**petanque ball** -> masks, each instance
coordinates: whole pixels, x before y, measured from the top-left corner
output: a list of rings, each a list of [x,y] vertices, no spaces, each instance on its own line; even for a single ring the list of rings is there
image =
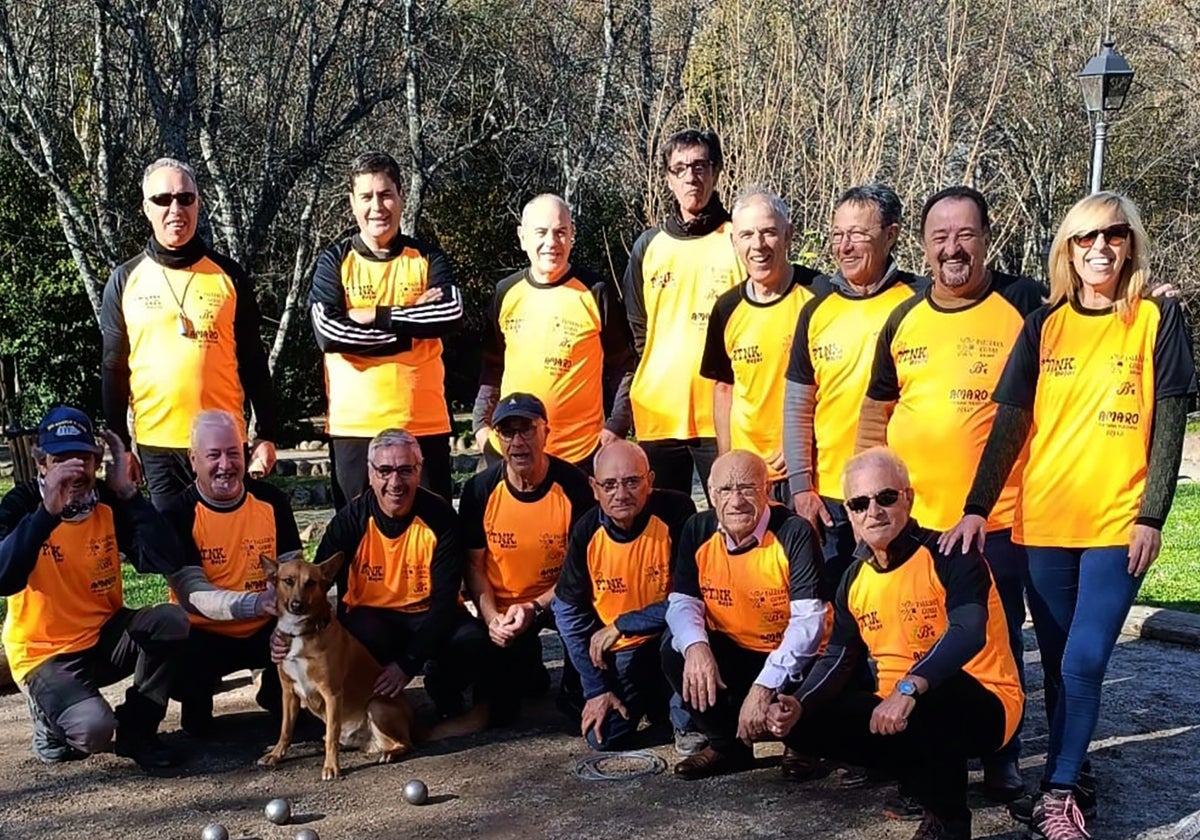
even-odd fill
[[[292,840],[320,840],[317,831],[311,828],[302,828],[295,833]]]
[[[219,823],[213,823],[206,826],[203,830],[201,836],[201,840],[229,840],[230,836],[228,831],[225,826]]]
[[[269,801],[265,807],[265,815],[268,821],[276,825],[284,825],[291,819],[291,803],[286,798],[276,798]]]
[[[409,781],[404,785],[403,792],[403,796],[406,802],[412,805],[422,805],[426,803],[428,799],[428,789],[425,783],[419,780],[414,779]]]

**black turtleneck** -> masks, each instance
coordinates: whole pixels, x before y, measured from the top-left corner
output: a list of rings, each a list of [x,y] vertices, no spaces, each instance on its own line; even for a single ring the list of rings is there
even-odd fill
[[[131,351],[123,308],[123,300],[126,283],[137,267],[147,260],[172,270],[186,270],[207,259],[229,278],[235,287],[234,337],[236,343],[237,373],[246,397],[252,404],[256,417],[256,437],[272,441],[278,440],[278,414],[274,390],[260,331],[261,316],[250,277],[237,262],[207,246],[199,236],[195,236],[179,249],[168,248],[152,237],[140,254],[113,270],[104,289],[100,321],[103,344],[102,375],[102,404],[106,424],[128,445],[130,441],[127,414],[131,394],[129,357]],[[169,365],[172,361],[167,357],[159,359],[160,364]]]
[[[689,220],[684,220],[677,201],[672,200],[672,212],[664,219],[662,227],[670,235],[681,238],[701,237],[713,232],[723,224],[731,219],[729,212],[725,209],[718,194],[714,191],[709,201],[699,214]]]

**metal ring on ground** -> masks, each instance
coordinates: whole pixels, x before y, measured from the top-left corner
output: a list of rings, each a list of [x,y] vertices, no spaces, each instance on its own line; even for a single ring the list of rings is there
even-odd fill
[[[578,761],[573,772],[576,778],[586,781],[625,781],[661,773],[666,769],[666,762],[653,752],[642,750],[633,751],[593,754]]]

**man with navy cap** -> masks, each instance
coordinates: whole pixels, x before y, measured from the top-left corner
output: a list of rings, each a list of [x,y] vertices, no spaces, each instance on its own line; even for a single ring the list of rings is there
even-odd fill
[[[188,634],[188,619],[180,606],[164,604],[133,610],[123,605],[120,553],[141,572],[170,573],[176,569],[180,553],[178,540],[132,482],[122,440],[110,430],[102,433],[111,453],[105,485],[95,481],[102,450],[89,417],[74,408],[57,407],[41,421],[36,452],[38,479],[17,486],[0,500],[0,595],[9,596],[2,638],[11,671],[27,698],[33,722],[33,752],[44,762],[55,763],[109,750],[134,759],[144,770],[175,765],[181,758],[157,739],[157,728],[165,714],[174,663]],[[98,690],[133,674],[134,678],[123,703],[112,709]]]
[[[489,637],[490,648],[484,661],[491,674],[486,676],[493,725],[506,724],[516,717],[522,695],[543,694],[550,685],[537,632],[553,625],[550,605],[565,556],[570,526],[595,504],[586,476],[573,465],[544,452],[549,429],[545,405],[533,394],[515,392],[501,397],[492,415],[492,425],[499,439],[503,461],[470,478],[464,486],[459,512],[463,525],[468,556],[467,585]],[[575,711],[582,706],[577,674],[565,660],[561,702]]]

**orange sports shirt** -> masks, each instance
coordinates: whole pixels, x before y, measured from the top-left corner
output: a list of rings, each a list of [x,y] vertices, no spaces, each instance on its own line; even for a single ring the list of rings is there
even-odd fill
[[[636,345],[641,355],[631,388],[635,432],[640,440],[686,439],[715,436],[712,417],[713,383],[699,374],[709,316],[717,299],[745,276],[732,245],[731,223],[726,222],[703,236],[679,237],[658,226],[644,233],[633,247],[625,280],[625,300]]]
[[[722,295],[715,304],[708,325],[706,343],[700,369],[702,377],[733,386],[730,413],[731,448],[752,451],[769,462],[782,452],[783,382],[799,312],[813,294],[809,287],[816,273],[804,266],[793,266],[793,277],[784,295],[768,303],[755,302],[748,294],[749,280]],[[783,474],[772,470],[769,477],[773,482],[784,478]]]
[[[887,442],[907,464],[915,494],[912,515],[928,527],[943,531],[957,524],[998,407],[990,398],[1027,315],[1042,305],[1043,288],[1033,280],[993,272],[991,290],[979,301],[961,309],[947,310],[937,306],[929,292],[906,300],[892,312],[879,335],[867,398],[896,404],[887,429]],[[1017,465],[989,519],[988,530],[1011,529],[1021,468]]]
[[[1027,464],[1022,475],[1013,530],[1013,540],[1023,545],[1073,548],[1127,545],[1130,539],[1145,487],[1150,436],[1156,400],[1196,393],[1195,371],[1182,312],[1174,298],[1138,300],[1128,322],[1111,310],[1087,310],[1070,301],[1038,309],[1027,320],[994,394],[996,402],[1032,410],[1033,422]]]

